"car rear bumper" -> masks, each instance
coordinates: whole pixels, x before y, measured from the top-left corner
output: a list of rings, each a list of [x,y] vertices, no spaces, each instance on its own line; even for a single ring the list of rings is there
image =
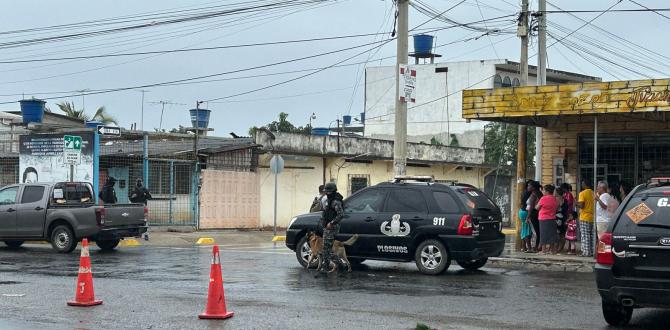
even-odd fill
[[[139,237],[143,234],[147,232],[148,226],[119,227],[105,228],[99,231],[95,238],[98,240],[103,240],[120,239],[128,237]]]
[[[503,252],[505,245],[505,238],[503,234],[501,238],[492,240],[480,241],[475,237],[459,236],[454,236],[450,235],[446,236],[439,236],[447,244],[452,260],[462,260],[466,261],[480,259],[487,257],[497,257]]]
[[[670,279],[654,279],[632,278],[618,278],[614,276],[610,266],[595,265],[597,287],[602,298],[607,301],[613,303],[621,303],[622,299],[628,298],[634,300],[634,307],[647,307],[670,308]]]

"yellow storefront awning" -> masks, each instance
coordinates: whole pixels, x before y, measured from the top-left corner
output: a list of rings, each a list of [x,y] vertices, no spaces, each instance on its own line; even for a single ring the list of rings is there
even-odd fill
[[[514,87],[504,88],[463,90],[463,118],[522,123],[541,126],[543,121],[549,117],[582,115],[609,114],[644,116],[649,113],[664,112],[670,111],[670,79],[654,79],[650,80],[617,81],[607,82],[593,82],[559,85]]]

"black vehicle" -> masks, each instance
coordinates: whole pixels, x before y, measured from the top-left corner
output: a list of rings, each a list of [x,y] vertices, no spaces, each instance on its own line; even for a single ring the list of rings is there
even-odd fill
[[[354,265],[368,259],[405,262],[414,261],[422,273],[434,275],[444,272],[453,260],[464,268],[474,270],[485,265],[489,257],[501,255],[505,244],[505,236],[501,232],[501,211],[483,192],[469,185],[452,185],[411,180],[395,180],[394,182],[382,183],[359,191],[345,200],[345,216],[341,223],[338,240],[344,241],[357,233],[360,239],[352,246],[347,247],[347,254]],[[305,266],[311,251],[305,235],[310,231],[318,231],[319,212],[294,217],[287,228],[286,245],[296,252],[296,256],[301,265]]]
[[[597,286],[602,299],[602,308],[605,320],[610,324],[617,326],[627,324],[631,318],[633,309],[645,307],[670,308],[670,179],[652,179],[651,183],[636,187],[621,204],[607,230],[599,239],[597,246],[597,257],[596,272]]]

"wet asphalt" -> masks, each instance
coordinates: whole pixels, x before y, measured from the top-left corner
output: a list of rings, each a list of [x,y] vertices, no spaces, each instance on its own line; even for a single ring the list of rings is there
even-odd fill
[[[234,318],[223,321],[198,320],[197,315],[205,309],[212,247],[149,247],[123,248],[108,254],[91,247],[96,298],[104,300],[104,305],[88,308],[68,307],[66,301],[73,298],[79,259],[78,251],[68,255],[54,253],[47,245],[31,245],[15,251],[0,245],[0,329],[328,329],[414,329],[419,322],[438,329],[606,329],[600,310],[600,300],[596,291],[593,274],[510,270],[499,268],[484,268],[480,271],[465,271],[454,263],[445,274],[438,276],[421,275],[413,264],[368,261],[350,274],[315,279],[313,271],[306,271],[299,266],[292,251],[279,244],[221,245],[224,283],[228,310],[235,312]],[[670,310],[636,310],[630,329],[663,328],[670,320]]]

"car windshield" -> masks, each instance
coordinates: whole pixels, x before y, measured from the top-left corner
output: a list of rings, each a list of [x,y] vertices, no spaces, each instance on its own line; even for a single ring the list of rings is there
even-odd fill
[[[494,202],[483,192],[475,188],[469,187],[460,187],[455,189],[459,197],[470,209],[489,210],[493,211],[498,209]]]

